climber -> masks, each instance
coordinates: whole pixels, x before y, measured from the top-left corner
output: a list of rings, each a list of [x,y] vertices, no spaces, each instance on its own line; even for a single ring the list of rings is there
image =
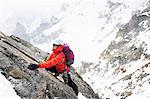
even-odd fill
[[[53,53],[46,59],[47,60],[43,62],[37,65],[38,64],[30,64],[28,67],[28,69],[33,70],[39,68],[45,68],[47,70],[52,72],[55,77],[59,76],[59,74],[62,74],[62,77],[65,83],[68,84],[75,92],[77,96],[78,94],[78,88],[77,86],[72,80],[69,73],[70,69],[69,67],[72,63],[73,65],[74,59],[74,55],[71,56],[72,55],[68,55],[67,57],[66,51],[65,51],[68,46],[66,48],[66,44],[63,43],[63,40],[59,39],[56,39],[53,44]],[[72,59],[67,58],[70,56],[72,57]],[[72,60],[69,63],[68,62],[67,64],[68,60]],[[72,50],[68,51],[71,52],[71,51]],[[72,53],[73,55],[73,52]]]
[[[27,67],[32,70],[39,68],[46,68],[46,70],[48,70],[56,74],[54,75],[57,76],[62,73],[64,72],[62,71],[64,71],[66,66],[65,57],[64,53],[62,52],[63,48],[63,45],[61,40],[56,40],[53,44],[53,53],[43,62],[38,65],[36,64],[32,64]]]

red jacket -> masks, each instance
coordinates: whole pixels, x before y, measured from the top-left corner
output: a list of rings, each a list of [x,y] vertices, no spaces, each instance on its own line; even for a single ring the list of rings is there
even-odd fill
[[[63,52],[62,53],[63,47],[61,44],[59,47],[52,51],[54,52],[48,57],[46,61],[40,64],[39,63],[39,68],[50,68],[54,66],[56,66],[57,71],[61,73],[65,70],[66,65],[65,56]]]

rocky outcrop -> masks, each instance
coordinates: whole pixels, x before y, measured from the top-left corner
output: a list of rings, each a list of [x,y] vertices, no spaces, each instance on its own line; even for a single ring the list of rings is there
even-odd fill
[[[118,62],[120,66],[121,65],[128,63],[132,61],[136,61],[136,60],[140,59],[141,55],[145,54],[146,49],[144,48],[148,45],[147,44],[144,40],[139,40],[138,36],[144,34],[142,35],[146,35],[146,33],[150,27],[150,16],[148,15],[149,11],[149,7],[142,12],[136,14],[132,16],[132,17],[128,23],[118,30],[116,37],[107,48],[108,49],[104,50],[100,56],[101,59],[105,59],[109,61],[109,64],[114,64],[115,67],[116,65],[114,63]]]
[[[22,99],[53,99],[57,97],[57,99],[77,99],[77,97],[75,93],[72,89],[72,88],[67,85],[54,77],[44,69],[39,69],[32,71],[27,68],[27,66],[31,63],[38,63],[45,59],[48,55],[48,54],[42,51],[25,41],[20,39],[20,38],[13,36],[7,36],[2,33],[0,33],[0,70],[3,75],[11,82],[14,87],[14,89],[17,93]],[[71,76],[74,77],[73,80],[77,85],[79,89],[80,92],[86,97],[90,99],[99,99],[98,95],[96,95],[90,86],[80,77],[78,73],[71,72]]]
[[[149,35],[150,25],[150,16],[149,11],[150,13],[149,4],[148,7],[144,10],[133,15],[129,22],[126,24],[121,28],[119,30],[116,35],[115,39],[111,41],[110,45],[102,52],[99,58],[101,62],[93,66],[95,71],[102,77],[100,78],[106,82],[101,81],[103,82],[101,83],[105,85],[104,86],[99,88],[100,90],[100,94],[99,94],[102,98],[104,97],[108,97],[113,96],[119,99],[124,99],[128,98],[132,99],[134,98],[129,98],[140,94],[143,97],[148,97],[143,93],[149,90],[146,86],[149,86],[150,76],[149,72],[150,64],[150,53],[149,47],[150,43],[149,41],[150,33]],[[110,94],[103,94],[106,90],[110,91]]]

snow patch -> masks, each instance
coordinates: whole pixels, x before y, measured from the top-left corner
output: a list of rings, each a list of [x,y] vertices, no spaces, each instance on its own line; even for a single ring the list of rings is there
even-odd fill
[[[12,86],[10,82],[0,73],[0,81],[1,79],[0,84],[0,90],[1,88],[0,93],[0,99],[22,99],[18,96],[17,95]]]

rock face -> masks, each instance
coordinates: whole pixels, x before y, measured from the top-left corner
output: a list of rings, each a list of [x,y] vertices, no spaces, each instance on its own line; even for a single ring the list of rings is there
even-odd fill
[[[25,41],[18,38],[14,36],[9,37],[0,32],[0,70],[3,75],[11,82],[14,87],[14,89],[17,93],[22,99],[53,99],[57,97],[57,99],[77,99],[77,97],[71,87],[60,81],[54,77],[44,69],[39,69],[32,71],[27,68],[27,66],[31,63],[38,63],[45,59],[48,55],[48,54],[42,51]],[[72,72],[71,74],[74,78],[73,80],[77,85],[79,89],[79,93],[80,92],[86,97],[90,99],[99,99],[98,95],[94,93],[94,92],[90,86],[76,73]]]
[[[143,54],[147,57],[150,57],[145,54],[147,54],[146,50],[149,49],[147,45],[150,45],[145,42],[147,38],[147,36],[149,36],[148,30],[150,27],[150,18],[149,14],[148,14],[150,10],[149,9],[149,4],[148,7],[143,11],[139,13],[133,15],[129,22],[121,28],[119,30],[116,35],[116,37],[107,48],[107,49],[104,50],[100,56],[100,59],[106,59],[109,63],[110,64],[114,64],[115,67],[117,65],[114,63],[119,63],[117,64],[121,65],[134,61],[138,60]],[[143,38],[139,38],[142,37],[143,35]],[[111,68],[110,66],[109,68]]]
[[[113,93],[116,96],[121,97],[124,99],[130,96],[135,95],[136,95],[140,88],[145,91],[146,90],[145,84],[149,85],[149,80],[150,76],[149,75],[149,71],[146,71],[150,66],[149,43],[150,44],[149,40],[148,40],[150,36],[149,32],[150,24],[150,17],[148,13],[150,12],[149,6],[144,10],[143,11],[132,16],[132,17],[128,23],[118,30],[116,37],[111,43],[106,50],[104,50],[100,57],[101,60],[106,60],[107,62],[107,64],[100,68],[104,68],[105,72],[104,75],[109,74],[110,77],[109,77],[111,80],[111,77],[117,78],[121,77],[116,82],[112,82],[112,84],[108,85],[106,85]]]
[[[117,99],[134,99],[135,96],[142,96],[142,98],[149,99],[150,95],[146,93],[149,92],[150,80],[150,32],[150,5],[148,4],[146,9],[138,12],[133,15],[127,24],[123,25],[116,33],[116,37],[112,40],[108,47],[100,54],[99,61],[96,63],[83,63],[81,67],[81,72],[83,76],[88,74],[89,75],[84,77],[87,82],[90,82],[90,84],[97,92],[102,99],[107,99],[105,98],[112,99],[110,98]],[[97,85],[101,85],[103,86],[95,87],[95,86]],[[88,64],[88,67],[87,67],[83,65]]]

